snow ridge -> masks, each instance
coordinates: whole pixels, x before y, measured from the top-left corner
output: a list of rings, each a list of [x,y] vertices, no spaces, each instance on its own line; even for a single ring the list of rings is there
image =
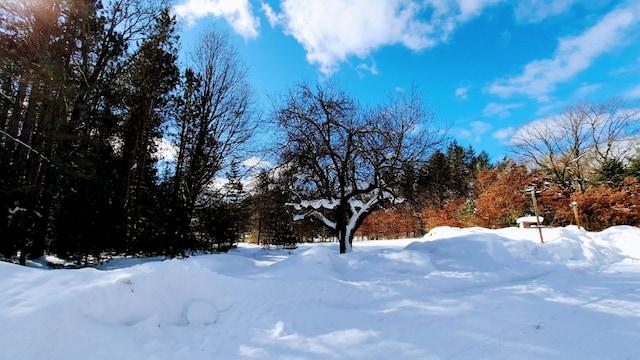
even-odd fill
[[[115,261],[102,269],[42,270],[0,262],[0,359],[82,359],[142,359],[215,359],[360,359],[383,358],[406,359],[497,358],[537,359],[544,358],[634,358],[639,350],[637,339],[640,335],[640,228],[620,225],[595,234],[575,227],[544,228],[545,244],[539,244],[537,230],[512,228],[495,230],[438,227],[421,239],[355,242],[353,252],[339,256],[337,243],[301,244],[295,251],[268,250],[246,244],[227,254],[128,264],[126,260]]]

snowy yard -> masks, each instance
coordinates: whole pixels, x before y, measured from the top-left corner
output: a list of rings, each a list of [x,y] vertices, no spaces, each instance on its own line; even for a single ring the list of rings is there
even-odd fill
[[[268,250],[245,244],[229,253],[163,261],[113,260],[102,269],[44,270],[0,262],[0,359],[390,359],[634,359],[640,352],[640,228],[620,226],[596,234],[572,228],[543,228],[545,243],[540,245],[537,229],[504,229],[500,230],[437,228],[422,239],[354,243],[354,252],[339,256],[337,243],[301,244],[295,251]]]

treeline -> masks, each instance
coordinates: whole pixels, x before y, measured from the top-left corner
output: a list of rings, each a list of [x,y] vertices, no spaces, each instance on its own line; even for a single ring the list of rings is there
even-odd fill
[[[235,200],[226,198],[209,185],[225,169],[233,169],[243,159],[242,149],[255,127],[253,94],[246,79],[246,69],[224,34],[215,31],[203,36],[187,68],[181,72],[177,65],[179,45],[175,19],[166,7],[155,7],[152,2],[116,0],[104,7],[100,1],[86,0],[26,1],[3,1],[0,5],[0,176],[0,251],[6,258],[21,252],[21,262],[47,252],[82,263],[112,254],[180,256],[190,251],[210,251],[228,247],[243,230],[236,219],[224,219]],[[174,161],[166,164],[160,156],[163,139],[170,139]]]
[[[526,126],[523,133],[516,133],[511,151],[520,159],[506,158],[495,164],[490,163],[484,152],[477,153],[471,148],[464,148],[454,142],[443,152],[437,151],[411,179],[409,190],[404,192],[410,200],[396,208],[390,208],[371,215],[364,223],[358,235],[367,238],[394,238],[422,234],[432,228],[439,226],[502,228],[516,225],[517,218],[535,214],[530,191],[535,191],[537,207],[545,225],[564,226],[580,222],[581,226],[592,231],[598,231],[614,225],[640,226],[640,150],[638,146],[639,110],[621,105],[621,100],[614,99],[603,104],[585,104],[569,107],[565,112],[540,122],[538,127]],[[576,219],[573,205],[579,214]]]

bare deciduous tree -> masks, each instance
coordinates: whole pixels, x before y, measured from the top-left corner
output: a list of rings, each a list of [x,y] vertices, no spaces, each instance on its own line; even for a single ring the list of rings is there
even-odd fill
[[[562,113],[529,123],[516,132],[511,141],[511,151],[523,160],[552,178],[562,186],[567,188],[576,186],[583,191],[589,179],[599,167],[611,160],[621,160],[630,155],[638,145],[638,132],[640,128],[640,109],[627,107],[620,99],[614,98],[602,104],[587,103],[570,106]]]
[[[185,206],[187,222],[197,204],[202,202],[202,196],[212,184],[215,177],[221,170],[230,168],[234,164],[242,160],[241,150],[252,134],[255,127],[254,117],[254,96],[247,78],[247,70],[225,33],[213,30],[203,36],[194,52],[191,64],[194,68],[186,70],[182,97],[175,129],[175,145],[178,150],[175,169],[175,194]]]
[[[421,98],[415,89],[408,93],[400,93],[381,106],[365,108],[333,84],[312,86],[304,83],[291,88],[276,106],[273,119],[285,135],[279,151],[284,168],[293,173],[292,186],[298,198],[291,203],[297,211],[296,219],[315,218],[332,231],[339,240],[341,253],[349,251],[356,231],[368,215],[378,206],[386,202],[398,202],[398,183],[401,173],[408,163],[414,164],[425,158],[431,150],[443,140],[442,133],[433,129],[434,114],[424,107]]]

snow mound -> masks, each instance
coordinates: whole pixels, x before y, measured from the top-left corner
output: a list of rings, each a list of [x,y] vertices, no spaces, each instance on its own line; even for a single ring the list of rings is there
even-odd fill
[[[188,324],[193,325],[200,325],[204,326],[213,324],[217,321],[218,313],[216,309],[209,302],[201,300],[196,300],[187,305],[186,318]]]
[[[475,232],[471,232],[467,234],[461,234],[453,238],[443,238],[426,242],[415,242],[406,247],[409,249],[422,249],[431,254],[432,259],[436,262],[438,268],[442,270],[480,270],[484,271],[502,269],[516,262],[513,256],[508,250],[505,244],[510,240],[494,234]]]
[[[295,250],[264,249],[245,244],[227,254],[196,256],[185,259],[118,259],[99,269],[47,270],[0,262],[0,359],[163,359],[361,359],[384,358],[404,359],[509,358],[529,359],[552,358],[635,358],[638,351],[640,303],[640,229],[627,226],[614,227],[598,233],[571,227],[542,229],[545,243],[540,243],[538,229],[436,228],[420,240],[354,242],[354,251],[340,256],[337,243],[302,244]]]
[[[345,259],[338,254],[337,244],[322,243],[311,246],[308,245],[299,247],[295,256],[291,256],[280,262],[273,265],[273,269],[269,272],[274,276],[282,277],[289,280],[304,279],[308,277],[328,279],[337,278],[342,278],[347,270]]]

